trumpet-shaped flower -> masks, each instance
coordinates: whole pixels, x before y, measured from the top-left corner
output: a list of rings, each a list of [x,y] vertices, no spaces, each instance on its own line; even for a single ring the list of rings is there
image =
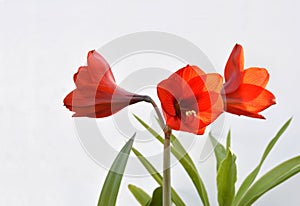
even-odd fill
[[[125,107],[132,104],[145,100],[145,96],[143,96],[131,93],[123,89],[116,84],[113,74],[109,65],[106,61],[100,54],[93,50],[88,53],[87,60],[87,66],[83,66],[79,67],[78,72],[74,76],[74,81],[76,85],[76,89],[71,92],[65,97],[64,101],[64,105],[71,111],[75,112],[74,117],[87,117],[100,118],[109,116],[119,111]]]

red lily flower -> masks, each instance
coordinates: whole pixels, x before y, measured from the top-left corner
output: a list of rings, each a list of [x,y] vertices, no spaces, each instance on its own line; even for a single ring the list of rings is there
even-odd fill
[[[222,86],[222,77],[218,74],[210,73],[212,74],[205,74],[201,69],[196,66],[187,65],[187,66],[179,70],[170,76],[169,78],[162,81],[158,84],[157,89],[158,96],[160,100],[167,125],[174,130],[178,130],[185,131],[197,134],[203,134],[207,125],[214,121],[223,111],[223,102],[220,94]]]
[[[76,85],[76,89],[71,92],[65,97],[64,101],[64,105],[70,110],[75,112],[74,117],[89,117],[100,118],[109,116],[117,112],[127,106],[144,100],[145,96],[143,96],[131,93],[119,87],[116,83],[113,74],[109,65],[106,61],[100,54],[93,50],[88,53],[87,60],[87,66],[83,66],[79,67],[78,72],[74,74],[74,81]]]
[[[225,82],[222,93],[224,104],[225,110],[230,113],[238,115],[242,115],[256,118],[265,119],[265,117],[258,113],[276,103],[275,100],[275,96],[269,91],[265,89],[269,79],[269,74],[267,70],[263,68],[252,67],[244,70],[244,54],[243,49],[241,45],[236,44],[231,53],[226,65],[224,74],[225,78]]]

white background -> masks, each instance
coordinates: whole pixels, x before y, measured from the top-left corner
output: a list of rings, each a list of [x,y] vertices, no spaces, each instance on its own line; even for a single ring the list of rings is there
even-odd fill
[[[223,69],[229,54],[235,43],[243,44],[245,50],[246,66],[263,66],[269,69],[271,77],[268,87],[277,97],[277,104],[263,113],[268,119],[264,121],[230,115],[226,115],[226,126],[232,129],[232,147],[238,157],[239,180],[243,179],[246,175],[257,163],[267,143],[283,123],[290,117],[294,117],[291,126],[270,155],[263,168],[263,173],[279,162],[300,154],[300,142],[299,72],[300,66],[299,60],[300,34],[299,24],[300,14],[300,5],[299,1],[211,1],[107,1],[56,1],[34,1],[0,0],[0,96],[0,205],[73,205],[96,205],[100,190],[107,171],[98,166],[84,151],[76,135],[70,112],[63,107],[62,101],[65,95],[74,88],[71,76],[85,60],[87,51],[98,48],[117,37],[134,32],[151,30],[169,32],[185,38],[193,42],[207,54],[218,72],[223,73]],[[254,205],[300,205],[299,187],[300,183],[300,174],[265,195]],[[192,185],[180,167],[175,167],[172,172],[173,176],[173,184],[188,205],[198,205],[199,201]],[[144,188],[150,193],[157,186],[151,178],[134,178],[126,177],[122,183],[117,205],[137,205],[127,188],[127,184],[132,183]],[[212,204],[216,206],[216,194],[214,178],[214,161],[212,157],[208,161],[198,164],[202,176],[207,182],[207,188]],[[207,139],[206,135],[194,138]]]

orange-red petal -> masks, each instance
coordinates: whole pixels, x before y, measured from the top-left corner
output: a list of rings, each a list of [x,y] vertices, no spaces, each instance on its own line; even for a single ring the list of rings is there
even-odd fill
[[[208,125],[217,119],[218,116],[224,112],[224,109],[223,100],[220,94],[219,93],[211,92],[209,93],[210,105],[210,106],[204,109],[204,108],[201,109],[199,115],[201,120],[204,125]],[[203,99],[201,99],[201,102],[205,100]]]
[[[231,92],[237,89],[240,84],[242,77],[242,73],[244,69],[244,54],[242,46],[238,44],[236,44],[232,51],[226,64],[224,73],[225,81],[224,88],[226,92]]]
[[[210,73],[206,75],[205,83],[205,87],[206,91],[213,91],[218,92],[222,89],[223,79],[221,75],[216,73]]]
[[[183,80],[188,81],[194,78],[195,77],[202,75],[205,75],[205,72],[203,71],[198,67],[193,65],[191,66],[192,65],[187,65],[187,66],[182,68],[175,72],[175,74],[176,74],[182,78]]]
[[[88,71],[93,82],[98,84],[101,82],[102,84],[106,82],[112,83],[110,82],[115,82],[115,80],[110,67],[106,60],[97,52],[94,50],[93,50],[88,53],[87,62],[88,67]]]
[[[275,96],[269,91],[261,87],[255,85],[247,84],[242,84],[235,92],[228,94],[226,94],[226,99],[223,100],[226,102],[225,108],[226,106],[226,111],[234,114],[241,115],[249,116],[250,117],[262,118],[264,117],[258,114],[258,113],[264,110],[274,104],[275,104]]]
[[[176,111],[174,105],[174,104],[176,101],[176,100],[170,92],[164,89],[160,88],[159,87],[158,96],[160,97],[161,101],[164,101],[164,104],[162,104],[162,108],[167,114],[171,116],[175,116],[176,115]]]
[[[242,79],[242,83],[245,84],[249,84],[258,86],[264,88],[267,84],[269,80],[269,75],[268,71],[264,68],[259,68],[253,67],[251,68],[245,69],[243,73]]]
[[[183,84],[182,82],[182,91],[180,95],[177,95],[182,97],[179,99],[183,99],[194,98],[195,100],[195,96],[199,96],[205,90],[205,85],[206,75],[203,75],[194,77],[193,78],[186,81],[185,80]]]

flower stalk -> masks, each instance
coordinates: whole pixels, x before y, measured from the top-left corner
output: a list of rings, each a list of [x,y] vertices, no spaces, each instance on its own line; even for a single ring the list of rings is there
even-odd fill
[[[171,206],[171,178],[170,159],[170,154],[171,150],[170,145],[170,137],[172,132],[171,128],[167,125],[165,123],[161,113],[158,107],[151,97],[145,95],[144,100],[145,102],[151,103],[158,117],[159,123],[161,127],[163,130],[165,138],[164,141],[163,161],[163,206]]]
[[[164,129],[165,138],[164,140],[164,144],[163,163],[163,206],[171,206],[171,178],[170,159],[170,150],[171,152],[170,145],[170,141],[171,131],[170,127],[166,126]]]
[[[150,96],[144,96],[144,101],[150,103],[153,107],[154,108],[157,115],[160,126],[163,129],[163,131],[166,126],[164,119],[157,105],[154,101]]]

